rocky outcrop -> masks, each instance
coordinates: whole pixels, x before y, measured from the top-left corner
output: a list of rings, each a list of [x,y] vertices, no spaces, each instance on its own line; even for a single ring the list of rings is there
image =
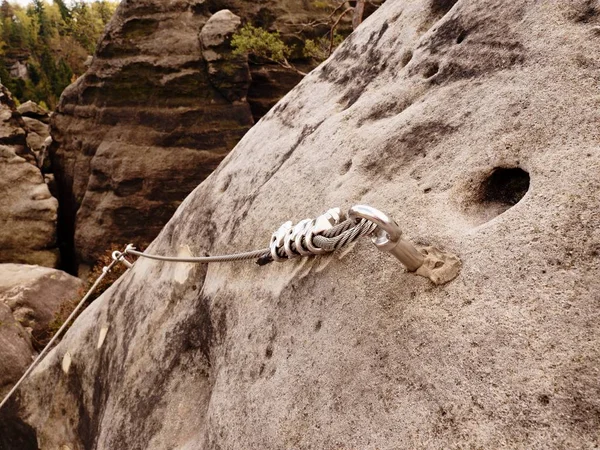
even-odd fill
[[[24,128],[27,134],[26,139],[27,147],[34,153],[37,166],[45,172],[51,172],[50,160],[47,156],[47,151],[50,143],[51,143],[49,122],[50,122],[49,112],[44,109],[32,101],[28,101],[18,107],[17,111],[21,116],[24,123]]]
[[[0,85],[0,145],[10,146],[15,153],[30,162],[35,164],[35,157],[27,146],[26,138],[27,134],[24,128],[24,123],[20,115],[16,110],[16,107],[9,91],[4,86]]]
[[[307,22],[325,20],[330,9],[293,0],[245,1],[211,1],[183,0],[167,3],[157,0],[138,0],[122,3],[99,45],[96,55],[87,73],[65,91],[52,121],[52,132],[55,142],[51,150],[60,193],[62,242],[76,252],[77,263],[90,264],[112,244],[149,242],[154,238],[188,193],[207,177],[252,125],[263,114],[301,78],[297,74],[283,76],[278,66],[249,69],[247,58],[233,55],[228,40],[244,20],[279,31],[287,42],[297,43],[303,34],[313,36],[319,27],[307,26]],[[252,82],[251,71],[257,83]]]
[[[598,445],[600,338],[599,320],[600,168],[597,77],[599,9],[586,2],[556,2],[548,9],[536,2],[489,0],[447,2],[387,2],[323,65],[311,73],[247,134],[217,170],[187,198],[149,249],[154,254],[175,254],[186,245],[194,255],[225,253],[263,247],[280,222],[313,216],[334,205],[372,204],[395,216],[409,239],[456,253],[464,263],[459,277],[445,286],[433,286],[427,279],[404,272],[394,258],[378,251],[365,239],[342,257],[259,266],[251,263],[214,264],[207,267],[142,260],[87,310],[33,376],[19,397],[23,417],[35,428],[42,448],[234,448],[593,448]],[[68,353],[69,373],[59,368]]]
[[[28,146],[25,119],[17,111],[8,91],[1,86],[0,110],[0,198],[0,263],[5,262],[36,264],[51,267],[57,267],[59,260],[59,253],[56,247],[57,201],[51,194],[40,170],[36,165],[36,156]]]
[[[239,101],[245,101],[251,81],[247,57],[236,55],[231,52],[229,43],[233,35],[241,26],[241,19],[229,10],[221,10],[212,15],[200,32],[200,40],[204,59],[207,64],[208,78],[211,84],[230,102]]]

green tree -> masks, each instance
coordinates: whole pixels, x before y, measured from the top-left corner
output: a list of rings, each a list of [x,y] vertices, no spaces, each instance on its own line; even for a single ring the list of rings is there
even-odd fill
[[[89,3],[80,0],[70,3],[65,0],[55,0],[51,3],[45,0],[33,0],[27,7],[4,0],[0,3],[0,79],[18,101],[32,100],[45,103],[54,108],[62,92],[66,86],[85,71],[85,62],[88,56],[95,51],[96,44],[118,5],[118,1],[98,0]],[[24,64],[28,67],[28,79],[12,78],[10,70]]]
[[[303,76],[307,74],[299,70],[287,60],[292,52],[292,49],[283,42],[278,32],[270,32],[262,28],[256,27],[250,24],[246,24],[236,33],[232,36],[231,45],[234,50],[234,54],[247,54],[263,60],[275,63],[285,68],[296,72]]]

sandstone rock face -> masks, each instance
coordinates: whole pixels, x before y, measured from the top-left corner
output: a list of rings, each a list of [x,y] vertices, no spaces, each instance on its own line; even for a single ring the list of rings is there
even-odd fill
[[[328,15],[328,9],[293,0],[249,1],[137,0],[122,3],[101,42],[88,72],[65,91],[52,121],[52,134],[55,140],[51,151],[61,198],[61,230],[67,245],[75,249],[78,263],[91,263],[113,243],[148,242],[154,238],[188,193],[210,174],[256,120],[301,79],[296,75],[283,77],[276,87],[252,88],[247,60],[231,54],[229,38],[244,19],[269,28],[281,30],[285,38],[298,40],[308,21],[322,21]],[[267,73],[259,74],[257,81],[271,83],[274,78]],[[275,65],[272,70],[279,75],[280,71]]]
[[[392,214],[412,241],[454,252],[464,262],[460,276],[449,284],[435,287],[427,279],[404,272],[395,259],[362,240],[345,257],[258,266],[251,263],[214,264],[207,267],[142,260],[86,311],[32,377],[19,399],[23,418],[35,428],[41,448],[200,448],[263,449],[300,448],[593,448],[598,446],[600,341],[599,317],[600,179],[598,67],[600,10],[586,1],[542,3],[525,0],[428,1],[388,1],[323,65],[310,74],[246,135],[219,168],[187,198],[149,249],[153,253],[174,254],[187,245],[195,255],[224,253],[262,247],[282,221],[313,216],[334,205],[371,204]],[[68,374],[59,368],[68,355]]]
[[[57,200],[51,195],[40,170],[36,165],[36,157],[27,145],[28,136],[25,130],[26,125],[24,120],[17,111],[8,91],[1,86],[0,102],[0,136],[0,263],[5,262],[37,264],[50,267],[56,267],[60,258],[56,248]]]
[[[48,339],[50,335],[50,326],[63,305],[75,303],[83,294],[84,282],[59,270],[37,266],[13,264],[0,264],[0,302],[10,307],[13,315],[20,324],[30,331],[36,342],[40,342]]]

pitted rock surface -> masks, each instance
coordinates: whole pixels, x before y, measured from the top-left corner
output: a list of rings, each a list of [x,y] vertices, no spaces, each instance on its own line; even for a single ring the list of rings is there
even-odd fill
[[[402,270],[394,258],[361,241],[343,257],[258,266],[250,263],[215,264],[204,267],[141,260],[79,318],[62,342],[40,366],[19,397],[22,417],[35,429],[42,448],[253,449],[310,448],[369,449],[424,448],[595,448],[599,438],[600,296],[600,183],[599,12],[597,2],[467,1],[389,1],[360,27],[331,59],[310,74],[244,137],[220,167],[187,198],[148,250],[160,254],[174,254],[187,245],[193,254],[222,253],[262,247],[281,222],[312,217],[331,207],[370,204],[392,215],[412,242],[456,253],[463,263],[459,277],[442,287]],[[67,351],[71,361],[68,375],[59,368]]]

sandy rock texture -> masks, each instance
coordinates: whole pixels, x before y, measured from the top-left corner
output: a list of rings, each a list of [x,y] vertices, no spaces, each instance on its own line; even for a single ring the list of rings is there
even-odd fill
[[[300,40],[304,21],[325,19],[328,9],[290,0],[249,1],[136,0],[122,2],[99,45],[97,52],[87,73],[65,91],[52,120],[52,134],[55,141],[51,150],[61,202],[61,239],[74,254],[73,266],[91,264],[112,244],[149,242],[155,237],[186,196],[209,175],[259,117],[301,79],[296,75],[284,77],[286,87],[252,89],[248,58],[232,56],[228,38],[245,20],[272,29],[281,29],[287,39]],[[268,81],[268,75],[262,74],[257,81]],[[262,113],[251,111],[254,102]]]
[[[51,194],[42,174],[36,163],[36,157],[27,144],[28,137],[24,120],[16,109],[9,92],[0,84],[0,160],[0,263],[6,262],[36,264],[55,268],[59,261],[59,253],[56,247],[58,202]]]
[[[23,419],[34,428],[41,448],[104,449],[233,449],[594,448],[600,445],[600,328],[600,195],[600,69],[600,8],[597,2],[389,0],[327,62],[311,73],[248,133],[213,174],[186,199],[149,249],[156,254],[175,254],[187,245],[194,255],[223,253],[263,247],[282,222],[312,217],[335,205],[373,204],[396,218],[409,239],[457,254],[464,263],[459,277],[442,287],[403,271],[395,259],[362,240],[346,256],[259,266],[252,263],[213,264],[207,267],[142,260],[85,312],[35,373],[17,400]],[[68,374],[60,368],[68,355]]]

